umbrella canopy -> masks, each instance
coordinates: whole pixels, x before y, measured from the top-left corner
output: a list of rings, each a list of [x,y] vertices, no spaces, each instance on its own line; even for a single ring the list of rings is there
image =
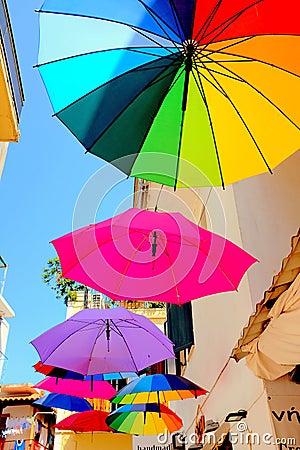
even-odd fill
[[[90,381],[92,383],[96,381],[114,380],[121,379],[133,378],[137,377],[137,374],[133,372],[118,372],[103,374],[98,374],[89,376],[85,376],[79,373],[75,372],[65,369],[53,366],[46,365],[39,361],[33,366],[36,371],[45,375],[57,378],[65,379]]]
[[[52,241],[59,256],[64,277],[75,280],[97,290],[116,300],[136,300],[159,301],[182,304],[193,299],[221,292],[236,290],[246,270],[257,260],[236,245],[220,236],[197,226],[179,213],[162,213],[131,208],[125,212],[103,222],[82,228]]]
[[[112,403],[121,404],[131,404],[154,403],[156,402],[163,403],[174,400],[180,400],[190,398],[196,398],[207,393],[206,390],[187,379],[183,377],[170,374],[156,374],[135,379],[119,391],[111,401]]]
[[[55,428],[62,430],[71,430],[77,432],[87,432],[102,431],[107,432],[112,430],[106,423],[105,421],[109,414],[110,413],[102,411],[94,410],[73,414],[62,420],[55,425]]]
[[[95,380],[92,382],[89,380],[80,380],[64,379],[60,379],[53,377],[47,377],[36,384],[34,387],[42,390],[46,390],[51,392],[56,393],[71,395],[83,398],[97,398],[109,400],[116,394],[116,391],[108,381]]]
[[[107,417],[106,422],[110,427],[118,431],[129,434],[142,435],[153,435],[161,433],[165,433],[166,430],[171,433],[180,429],[183,425],[181,418],[164,405],[152,404],[139,404],[137,405],[124,405],[113,412]]]
[[[40,405],[48,407],[58,408],[71,411],[77,411],[81,412],[91,410],[93,409],[90,403],[85,399],[74,396],[54,393],[50,393],[35,401],[33,404]]]
[[[300,45],[299,0],[221,0],[144,0],[112,0],[108,2],[55,0],[46,0],[40,11],[40,43],[38,67],[54,109],[54,114],[77,138],[88,151],[108,161],[129,175],[173,186],[177,183],[189,186],[223,185],[270,170],[299,148],[300,111],[298,107],[300,64],[299,57]]]
[[[124,308],[120,307],[105,310],[97,309],[85,309],[75,314],[65,321],[48,330],[31,342],[38,352],[41,360],[45,364],[61,367],[87,375],[120,371],[138,372],[144,368],[163,360],[175,357],[173,349],[173,343],[162,333],[158,327],[145,317],[134,313]]]

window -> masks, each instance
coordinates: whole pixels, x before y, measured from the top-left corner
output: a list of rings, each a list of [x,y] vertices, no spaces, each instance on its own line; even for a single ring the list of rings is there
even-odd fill
[[[174,349],[176,357],[176,374],[181,375],[187,363],[188,355],[192,346],[194,345],[193,319],[192,312],[192,306],[190,302],[181,306],[175,305],[167,305],[167,335],[175,345]]]

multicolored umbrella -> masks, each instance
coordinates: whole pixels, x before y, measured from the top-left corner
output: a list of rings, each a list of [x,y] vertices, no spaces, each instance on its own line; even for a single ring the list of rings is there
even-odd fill
[[[162,213],[132,208],[108,220],[82,228],[52,241],[60,259],[63,277],[75,280],[101,292],[116,300],[135,300],[158,301],[180,304],[205,296],[217,293],[236,290],[246,270],[257,260],[236,245],[224,238],[198,226],[178,213]]]
[[[142,435],[153,435],[161,433],[165,433],[166,430],[171,433],[180,429],[183,425],[181,418],[178,416],[171,410],[164,405],[152,404],[139,404],[137,405],[124,405],[113,412],[107,417],[106,422],[110,427],[118,431],[129,434]]]
[[[58,408],[71,411],[77,411],[81,412],[91,410],[93,409],[90,403],[85,399],[74,396],[54,393],[50,393],[33,402],[34,405],[40,405],[48,407]]]
[[[71,430],[77,432],[90,432],[99,431],[108,432],[113,430],[106,424],[106,419],[110,413],[96,410],[92,410],[73,414],[71,415],[57,423],[56,422],[55,428],[62,430]]]
[[[133,378],[137,377],[137,374],[133,372],[118,372],[103,374],[98,374],[89,376],[85,376],[79,373],[75,372],[65,369],[53,366],[46,365],[39,361],[33,366],[36,371],[45,375],[57,378],[65,379],[90,381],[92,385],[94,381],[116,380],[121,379]]]
[[[110,399],[112,403],[121,404],[163,403],[175,400],[181,400],[191,398],[196,398],[207,393],[207,391],[184,377],[170,374],[154,374],[156,375],[143,376],[132,381],[119,391],[114,398]]]
[[[116,394],[116,390],[113,387],[108,381],[94,380],[92,384],[90,380],[80,380],[64,379],[60,379],[53,377],[46,377],[46,378],[37,383],[34,387],[43,390],[49,391],[55,393],[71,395],[83,398],[96,398],[109,400]]]
[[[177,183],[184,186],[223,185],[270,170],[299,148],[300,109],[299,61],[300,43],[299,0],[204,0],[127,0],[93,1],[45,0],[40,12],[40,43],[38,67],[52,104],[55,116],[71,131],[87,150],[113,164],[127,174],[173,186]]]
[[[92,375],[100,373],[111,373],[117,371],[124,371],[137,372],[157,362],[171,358],[175,358],[172,342],[162,333],[158,327],[145,317],[134,313],[122,307],[108,309],[85,309],[75,314],[65,321],[48,330],[31,342],[39,354],[42,363],[65,368],[86,375]]]

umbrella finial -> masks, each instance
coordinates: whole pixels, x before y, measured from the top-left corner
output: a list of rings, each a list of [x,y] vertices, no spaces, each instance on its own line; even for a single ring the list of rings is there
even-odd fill
[[[155,230],[153,234],[152,247],[152,256],[156,256],[157,240],[157,233]]]

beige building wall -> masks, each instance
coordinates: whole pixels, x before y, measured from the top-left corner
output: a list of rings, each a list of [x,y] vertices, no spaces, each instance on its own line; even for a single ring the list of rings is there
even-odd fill
[[[130,435],[109,433],[79,433],[65,432],[61,434],[61,449],[66,450],[132,450],[132,436]]]
[[[299,205],[300,181],[299,173],[300,161],[300,151],[285,161],[275,170],[273,175],[265,174],[245,180],[227,187],[225,191],[219,188],[195,189],[201,199],[197,206],[189,189],[179,189],[175,192],[164,193],[165,187],[158,198],[160,186],[149,183],[148,194],[143,197],[144,207],[151,210],[158,203],[158,211],[179,211],[197,223],[202,214],[201,204],[206,206],[205,215],[199,223],[212,231],[225,236],[259,259],[260,262],[251,267],[243,279],[237,292],[223,293],[192,301],[193,313],[195,346],[190,356],[184,375],[208,390],[209,394],[204,398],[180,402],[173,402],[171,406],[184,420],[184,431],[188,435],[194,432],[195,418],[198,404],[203,405],[203,411],[207,419],[213,419],[221,424],[228,413],[242,409],[248,410],[248,415],[245,422],[252,432],[274,434],[271,421],[263,382],[254,376],[245,365],[245,360],[237,363],[230,358],[231,352],[254,309],[254,305],[263,298],[263,293],[270,285],[273,277],[280,269],[281,261],[290,252],[290,239],[297,231],[300,225],[300,209]],[[271,449],[269,444],[260,441],[259,448]],[[244,447],[250,445],[237,443],[235,447]],[[232,432],[238,423],[232,423]]]
[[[13,310],[2,295],[0,289],[0,382],[2,381],[3,373],[2,373],[4,369],[6,360],[6,350],[9,331],[9,324],[5,318],[13,318],[15,315]]]
[[[0,142],[0,178],[1,178],[4,166],[7,153],[8,143]]]

